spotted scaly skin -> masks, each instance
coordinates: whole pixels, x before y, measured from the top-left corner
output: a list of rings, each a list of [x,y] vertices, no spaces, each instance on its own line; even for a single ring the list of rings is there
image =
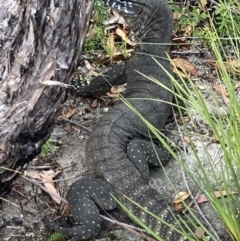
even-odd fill
[[[79,225],[71,228],[62,228],[50,221],[46,221],[50,228],[66,233],[72,237],[71,241],[86,240],[95,237],[100,229],[100,222],[99,209],[110,210],[117,206],[110,193],[114,194],[127,208],[145,224],[167,241],[182,241],[188,239],[148,214],[128,200],[126,196],[177,228],[179,225],[178,216],[167,201],[154,189],[149,184],[149,170],[148,165],[159,166],[159,158],[164,166],[168,161],[170,155],[164,148],[152,143],[149,137],[149,130],[139,117],[126,105],[122,101],[118,101],[110,111],[102,117],[90,135],[86,147],[86,163],[92,175],[92,178],[83,178],[72,184],[67,196],[74,218]],[[124,96],[135,109],[157,129],[163,129],[170,112],[172,97],[172,85],[168,76],[151,56],[155,56],[164,68],[171,73],[171,67],[167,57],[173,24],[172,15],[170,8],[165,0],[148,0],[144,2],[138,1],[132,3],[136,14],[125,16],[135,33],[136,39],[139,43],[134,56],[125,66],[110,70],[107,74],[111,84],[123,82],[127,82],[127,88]],[[97,95],[97,89],[101,93],[110,88],[103,78],[99,77],[87,87],[75,89],[78,94],[86,96]],[[148,76],[159,81],[160,85],[144,76]],[[117,80],[119,75],[123,76],[121,81]],[[113,74],[115,81],[110,81]],[[137,70],[143,74],[137,73]]]
[[[106,5],[111,6],[111,7],[124,12],[127,13],[134,13],[132,7],[131,1],[127,0],[123,1],[119,0],[102,0]]]

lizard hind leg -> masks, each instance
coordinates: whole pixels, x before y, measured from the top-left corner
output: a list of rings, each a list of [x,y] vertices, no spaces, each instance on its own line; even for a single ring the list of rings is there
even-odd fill
[[[135,139],[128,143],[127,148],[127,153],[128,157],[133,164],[134,164],[141,174],[143,179],[148,183],[150,179],[149,168],[149,166],[156,167],[163,166],[167,164],[170,158],[170,153],[161,145],[159,146],[149,141],[147,141],[140,139]]]
[[[110,194],[112,192],[111,187],[106,181],[90,178],[85,177],[80,179],[73,183],[68,191],[67,195],[67,199],[69,203],[72,213],[74,219],[77,224],[78,225],[68,228],[61,227],[57,225],[52,221],[48,219],[44,219],[44,223],[46,223],[50,229],[58,231],[68,235],[72,237],[71,241],[84,240],[88,240],[95,237],[99,233],[101,226],[101,219],[99,209],[110,210],[116,208],[116,204],[114,200]]]

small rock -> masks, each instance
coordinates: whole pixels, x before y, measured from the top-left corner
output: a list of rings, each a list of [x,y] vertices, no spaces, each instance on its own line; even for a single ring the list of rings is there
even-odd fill
[[[107,113],[109,110],[108,106],[107,108],[106,106],[103,110],[104,113]]]
[[[16,217],[13,217],[12,220],[13,224],[17,226],[21,226],[23,224],[23,220],[20,219]]]
[[[6,226],[6,222],[5,218],[1,215],[0,216],[0,228],[2,228]]]

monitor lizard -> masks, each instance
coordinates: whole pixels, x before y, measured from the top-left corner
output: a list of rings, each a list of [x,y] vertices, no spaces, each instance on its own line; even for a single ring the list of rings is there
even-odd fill
[[[146,225],[165,240],[170,241],[190,240],[175,230],[179,227],[178,215],[167,201],[153,188],[149,184],[149,166],[165,165],[168,161],[170,156],[166,149],[153,144],[149,135],[149,130],[140,117],[120,99],[111,110],[101,118],[90,135],[86,145],[86,163],[93,177],[84,177],[73,183],[67,194],[67,199],[71,208],[74,218],[78,225],[70,228],[60,227],[50,220],[45,220],[50,229],[58,230],[71,236],[71,241],[86,240],[95,237],[100,230],[101,219],[99,209],[110,210],[117,206],[112,194],[125,206]],[[81,96],[93,96],[105,94],[111,85],[127,82],[127,86],[124,97],[140,114],[157,129],[163,129],[170,112],[173,95],[173,87],[169,76],[157,63],[152,56],[156,57],[166,71],[173,73],[167,55],[171,38],[173,25],[172,12],[166,0],[148,0],[144,2],[137,0],[131,2],[135,14],[123,14],[127,20],[135,34],[136,41],[138,42],[135,55],[126,65],[120,65],[106,72],[107,80],[101,76],[96,78],[86,87],[75,86],[74,91]],[[163,220],[159,221],[127,199],[129,198]],[[167,226],[164,222],[169,223],[172,227]],[[102,0],[106,2],[114,0]]]

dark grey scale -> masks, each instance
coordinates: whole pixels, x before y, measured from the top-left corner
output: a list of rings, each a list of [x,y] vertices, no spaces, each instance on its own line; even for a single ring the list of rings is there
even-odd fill
[[[166,148],[161,144],[157,145],[149,141],[147,141],[140,139],[136,139],[138,140],[132,140],[127,146],[127,153],[128,157],[131,161],[138,169],[144,179],[148,182],[149,182],[150,177],[149,170],[149,166],[155,167],[165,165],[167,164],[170,158],[170,154]]]
[[[103,2],[109,6],[111,6],[111,7],[122,11],[126,13],[134,13],[131,3],[132,2],[117,0],[103,0]]]
[[[74,81],[69,87],[73,92],[75,94],[79,96],[90,97],[95,97],[99,96],[104,95],[110,90],[112,86],[120,85],[125,83],[125,77],[124,79],[125,71],[126,67],[125,64],[120,64],[122,65],[117,65],[107,71],[102,75],[97,76],[96,78],[92,79],[89,85],[85,86],[80,86],[78,82]]]
[[[69,241],[87,240],[95,237],[99,232],[101,227],[101,223],[100,210],[112,210],[116,208],[116,204],[114,200],[111,196],[112,191],[111,187],[107,182],[103,180],[99,180],[91,178],[84,177],[73,183],[68,191],[67,195],[67,199],[69,203],[72,213],[74,220],[79,225],[68,228],[61,227],[55,224],[52,220],[46,219],[44,221],[48,226],[51,230],[55,230],[63,233],[72,237]]]

